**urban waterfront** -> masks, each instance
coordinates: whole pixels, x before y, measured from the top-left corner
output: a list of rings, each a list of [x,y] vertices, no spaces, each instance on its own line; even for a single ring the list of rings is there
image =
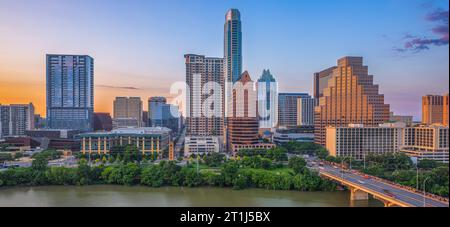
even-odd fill
[[[56,207],[77,206],[86,207],[97,206],[104,207],[139,206],[143,207],[147,206],[158,207],[350,207],[383,207],[382,203],[372,199],[368,201],[350,202],[348,191],[323,192],[310,192],[284,191],[257,189],[234,190],[227,188],[203,187],[198,188],[178,187],[167,187],[155,188],[139,186],[95,185],[97,186],[53,186],[8,188],[0,190],[0,206],[7,207]]]

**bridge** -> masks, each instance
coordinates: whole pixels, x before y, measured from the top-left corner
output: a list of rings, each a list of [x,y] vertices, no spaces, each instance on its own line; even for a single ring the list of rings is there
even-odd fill
[[[344,169],[337,165],[333,165],[322,162],[319,167],[313,167],[314,169],[318,169],[320,175],[347,187],[351,191],[350,200],[369,200],[369,193],[376,199],[382,201],[385,207],[390,207],[394,206],[403,207],[449,207],[449,203],[447,199],[418,191],[408,187],[401,186],[385,180],[365,175],[356,171],[351,171]]]

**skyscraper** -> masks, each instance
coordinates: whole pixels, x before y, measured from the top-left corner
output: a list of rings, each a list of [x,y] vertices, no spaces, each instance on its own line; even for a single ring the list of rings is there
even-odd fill
[[[438,95],[427,95],[422,97],[422,123],[425,124],[431,125],[432,124],[440,124],[448,126],[448,94],[444,95],[446,96]]]
[[[186,118],[187,136],[219,136],[223,135],[224,107],[223,99],[224,89],[224,79],[223,58],[216,58],[206,57],[202,55],[186,54],[185,56],[186,72],[186,83],[189,91],[186,97]],[[213,105],[205,105],[206,109],[202,109],[203,104],[207,101],[207,99],[215,104]],[[211,94],[211,89],[215,89],[217,93]],[[212,106],[215,108],[208,108]],[[203,87],[205,90],[202,92]]]
[[[314,125],[314,113],[315,99],[310,97],[303,97],[297,99],[297,125],[300,126],[310,126]]]
[[[362,124],[365,126],[377,126],[385,122],[389,121],[389,105],[384,103],[384,95],[379,94],[378,85],[373,85],[373,76],[368,74],[368,67],[363,65],[363,57],[344,57],[338,60],[338,65],[333,71],[332,76],[328,81],[328,86],[324,89],[323,94],[319,101],[319,105],[315,107],[315,142],[325,146],[326,140],[326,127],[345,127],[349,124]]]
[[[94,92],[94,59],[86,55],[63,55],[47,54],[46,59],[47,113],[47,119],[48,127],[52,129],[75,129],[83,131],[89,131],[93,129]]]
[[[323,96],[323,91],[328,85],[328,81],[332,76],[333,71],[336,67],[337,66],[332,66],[334,67],[331,67],[316,73],[314,73],[314,93],[313,93],[315,100],[316,100],[315,105],[318,105],[318,102],[319,98]]]
[[[238,9],[230,9],[226,14],[225,18],[224,33],[224,60],[225,76],[228,82],[232,82],[235,83],[239,78],[242,72],[242,35],[241,26],[240,13]]]
[[[275,128],[277,124],[278,114],[278,86],[275,79],[269,70],[264,70],[262,76],[258,80],[257,86],[258,98],[258,104],[259,126],[262,129],[268,129]]]
[[[253,82],[250,77],[250,76],[246,70],[237,82],[242,84],[242,86],[235,86],[232,93],[233,97],[233,107],[232,112],[230,116],[228,116],[228,131],[229,129],[227,142],[229,143],[229,147],[233,147],[235,145],[249,145],[258,143],[258,134],[259,122],[256,113],[256,96],[257,96],[256,92],[253,88]]]
[[[7,136],[16,136],[25,135],[25,130],[33,130],[35,127],[34,111],[34,107],[32,103],[28,104],[22,104],[0,105],[0,138]]]
[[[180,129],[180,115],[179,111],[178,106],[172,105],[167,103],[166,97],[150,97],[148,103],[149,122],[148,123],[150,127],[165,127],[171,129],[174,134],[178,133]]]
[[[113,112],[113,122],[116,127],[123,127],[130,126],[141,127],[143,123],[142,116],[143,109],[143,105],[140,97],[116,97],[113,104],[114,111]]]
[[[306,93],[279,93],[278,98],[278,126],[287,127],[293,127],[298,126],[298,99],[303,99],[301,98],[310,99],[312,98]]]

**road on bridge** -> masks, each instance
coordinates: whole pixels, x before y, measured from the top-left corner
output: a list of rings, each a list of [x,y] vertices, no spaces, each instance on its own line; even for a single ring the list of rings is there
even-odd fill
[[[321,173],[326,173],[331,175],[336,178],[340,178],[353,184],[358,186],[363,189],[368,189],[392,198],[401,202],[405,204],[408,204],[413,207],[421,207],[425,206],[430,207],[450,207],[448,202],[438,200],[424,195],[420,193],[396,186],[396,185],[387,183],[373,177],[365,178],[362,174],[358,174],[350,171],[346,171],[339,167],[335,166],[329,165],[325,163],[321,166],[317,166],[318,162],[310,168],[316,169]]]

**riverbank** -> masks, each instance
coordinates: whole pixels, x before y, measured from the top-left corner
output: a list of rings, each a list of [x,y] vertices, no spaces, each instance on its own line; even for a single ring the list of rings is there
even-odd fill
[[[348,191],[320,192],[306,192],[275,190],[255,189],[232,190],[231,188],[205,187],[198,187],[194,188],[186,187],[162,187],[156,188],[141,186],[97,185],[91,185],[89,186],[55,186],[21,187],[4,188],[0,189],[0,206],[22,206],[45,207],[50,206],[55,207],[76,206],[87,207],[92,206],[109,207],[132,206],[142,207],[145,206],[168,207],[347,207],[351,206],[364,207],[383,206],[380,202],[374,200],[355,202],[350,202]]]

